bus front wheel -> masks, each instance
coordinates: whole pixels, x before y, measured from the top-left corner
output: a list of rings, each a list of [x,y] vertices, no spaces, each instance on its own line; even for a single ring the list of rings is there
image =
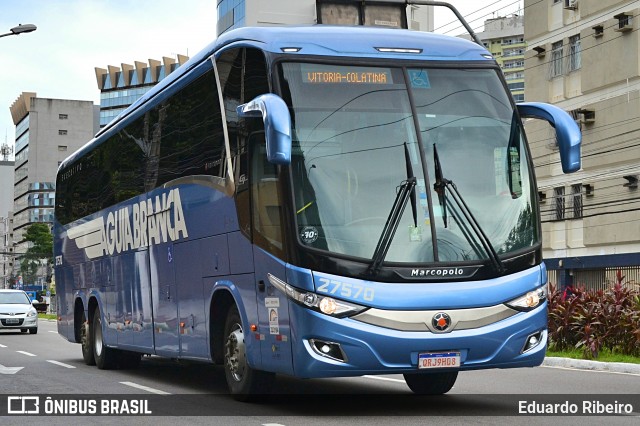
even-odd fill
[[[95,361],[97,368],[107,370],[112,369],[116,366],[117,356],[116,350],[108,347],[103,343],[102,322],[101,314],[99,308],[96,308],[93,317],[93,325],[92,329],[93,341],[93,349]]]
[[[458,371],[454,371],[452,372],[429,373],[421,374],[404,374],[404,378],[407,385],[414,393],[422,395],[439,395],[447,393],[453,386],[458,376]]]
[[[247,401],[258,395],[267,393],[270,389],[273,383],[274,377],[273,373],[256,370],[250,367],[247,362],[245,340],[242,323],[237,307],[233,306],[228,312],[225,324],[224,341],[224,361],[225,375],[229,390],[234,398],[241,401]]]

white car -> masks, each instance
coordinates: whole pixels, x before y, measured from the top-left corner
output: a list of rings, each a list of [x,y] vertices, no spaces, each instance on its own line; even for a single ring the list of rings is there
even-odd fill
[[[36,310],[27,294],[21,290],[0,290],[0,330],[13,329],[20,329],[24,334],[27,330],[32,334],[36,334],[38,330],[38,315]]]

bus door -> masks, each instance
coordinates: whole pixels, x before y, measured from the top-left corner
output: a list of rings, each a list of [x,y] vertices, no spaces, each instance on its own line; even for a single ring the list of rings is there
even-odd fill
[[[149,250],[150,270],[153,304],[153,332],[156,354],[175,358],[179,353],[178,326],[178,301],[175,280],[175,273],[173,252],[174,248],[173,244],[151,246]]]
[[[247,142],[250,150],[250,173],[252,222],[257,303],[262,356],[262,370],[293,374],[288,304],[286,296],[269,284],[269,273],[282,280],[286,279],[286,271],[283,262],[279,260],[284,257],[283,221],[281,188],[277,166],[267,161],[264,132],[253,132]]]

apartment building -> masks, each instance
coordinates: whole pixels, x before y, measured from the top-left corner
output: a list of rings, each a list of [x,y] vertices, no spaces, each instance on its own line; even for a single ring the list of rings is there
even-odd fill
[[[637,186],[640,173],[640,77],[640,1],[598,0],[525,0],[525,38],[530,49],[525,54],[525,84],[527,101],[551,102],[572,114],[581,127],[583,135],[581,171],[563,176],[552,130],[536,123],[527,124],[527,132],[537,172],[543,226],[544,256],[550,275],[550,281],[562,285],[568,284],[606,287],[616,282],[619,270],[624,282],[637,286],[640,282],[640,191]]]
[[[29,243],[23,240],[23,234],[32,223],[53,223],[54,213],[56,173],[59,165],[65,158],[92,138],[97,131],[98,106],[88,101],[40,98],[33,92],[23,92],[9,108],[16,128],[15,137],[15,163],[13,173],[13,218],[11,244],[15,253],[25,253]],[[13,266],[14,270],[19,270],[19,257]]]

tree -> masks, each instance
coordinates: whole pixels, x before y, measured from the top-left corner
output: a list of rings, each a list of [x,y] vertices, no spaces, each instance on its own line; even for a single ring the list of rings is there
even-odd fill
[[[21,262],[21,270],[24,282],[28,282],[32,283],[36,281],[38,269],[40,265],[52,265],[53,259],[53,240],[51,232],[48,225],[44,223],[35,223],[28,227],[24,235],[24,239],[31,243],[25,254],[23,256]]]

